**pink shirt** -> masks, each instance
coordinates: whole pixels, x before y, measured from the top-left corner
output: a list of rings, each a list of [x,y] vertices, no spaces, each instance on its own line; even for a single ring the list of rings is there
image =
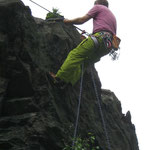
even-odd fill
[[[117,26],[116,23],[116,19],[112,12],[105,6],[103,5],[94,5],[94,7],[86,14],[92,17],[93,19],[93,33],[95,33],[101,31],[101,30],[108,31],[113,32],[111,33],[116,34],[116,30]]]

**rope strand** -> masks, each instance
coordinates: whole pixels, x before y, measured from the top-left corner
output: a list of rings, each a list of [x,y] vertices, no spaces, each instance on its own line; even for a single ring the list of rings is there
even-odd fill
[[[111,150],[110,141],[108,136],[108,132],[106,127],[106,123],[104,119],[104,115],[102,110],[101,101],[101,89],[100,92],[100,97],[99,97],[96,85],[94,78],[94,76],[93,71],[91,66],[91,72],[92,80],[96,96],[98,104],[99,111],[102,119],[102,123],[104,128],[104,131],[106,138],[108,150]],[[84,64],[82,64],[82,71],[81,76],[80,87],[79,98],[78,102],[77,115],[75,125],[74,135],[73,137],[72,148],[74,148],[76,139],[78,126],[79,118],[80,110],[81,100],[83,85],[83,74]]]
[[[94,78],[94,76],[93,71],[91,66],[91,74],[93,83],[96,96],[98,104],[100,114],[102,119],[102,123],[103,125],[106,138],[107,142],[108,150],[111,150],[110,141],[109,139],[107,130],[106,125],[104,118],[104,117],[101,105],[101,89],[100,92],[100,99],[99,97],[96,85]]]
[[[79,98],[78,102],[77,115],[75,126],[74,135],[72,146],[72,149],[74,147],[77,133],[78,124],[79,118],[80,108],[81,100],[82,92],[83,80],[83,76],[84,62],[82,65],[82,71],[81,76],[80,87]]]

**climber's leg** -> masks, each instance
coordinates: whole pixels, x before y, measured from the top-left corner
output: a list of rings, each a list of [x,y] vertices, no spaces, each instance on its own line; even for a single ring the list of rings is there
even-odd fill
[[[58,77],[62,80],[68,83],[68,82],[72,84],[73,86],[77,81],[78,80],[79,80],[81,73],[81,65],[87,58],[88,60],[88,56],[92,53],[94,48],[94,44],[92,40],[90,39],[92,38],[88,38],[88,39],[83,40],[76,48],[71,51],[70,52],[67,57],[65,61],[61,67],[58,71],[56,75],[56,77]]]
[[[99,59],[103,54],[103,53],[105,50],[104,44],[102,42],[102,37],[98,38],[100,45],[98,49],[95,49],[95,46],[93,41],[89,36],[88,38],[82,41],[76,48],[71,51],[70,52],[67,57],[65,61],[61,67],[58,71],[56,75],[56,76],[67,83],[71,83],[73,85],[78,81],[81,75],[81,67],[82,63],[84,63],[86,68],[91,62],[93,63],[99,60]]]

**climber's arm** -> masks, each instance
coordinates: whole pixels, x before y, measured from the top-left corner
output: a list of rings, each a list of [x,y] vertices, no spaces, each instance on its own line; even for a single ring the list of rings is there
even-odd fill
[[[86,22],[90,19],[92,18],[88,15],[84,15],[86,16],[76,18],[74,19],[64,19],[64,23],[69,24],[82,24]]]

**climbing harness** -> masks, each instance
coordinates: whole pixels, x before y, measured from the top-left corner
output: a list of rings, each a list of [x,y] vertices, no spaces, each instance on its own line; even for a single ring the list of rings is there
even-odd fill
[[[95,45],[96,50],[99,46],[99,43],[96,37],[92,35],[90,36],[93,41]]]
[[[97,39],[100,35],[101,36],[103,40],[103,42],[105,46],[106,49],[110,50],[109,55],[110,57],[111,55],[112,60],[115,60],[119,58],[120,52],[121,51],[117,51],[120,49],[119,45],[121,41],[120,38],[119,38],[115,35],[113,35],[110,33],[106,31],[101,31],[98,36],[96,35],[90,35],[90,36],[93,41],[95,45],[95,48],[98,48],[99,47],[99,43]]]
[[[101,97],[101,90],[100,91],[100,97],[99,97],[96,85],[94,78],[94,76],[93,71],[91,66],[91,75],[94,88],[95,92],[98,105],[100,115],[102,119],[102,122],[106,138],[108,149],[109,150],[111,150],[110,141],[108,136],[108,132],[106,127],[106,123],[104,117],[103,110],[102,112],[101,100],[102,102]],[[77,113],[75,125],[74,135],[73,139],[72,148],[74,148],[75,144],[76,137],[77,135],[77,131],[79,119],[80,110],[81,100],[83,85],[83,76],[84,64],[82,64],[82,71],[80,84],[80,88],[79,97],[78,104]],[[101,89],[101,86],[100,88]]]

